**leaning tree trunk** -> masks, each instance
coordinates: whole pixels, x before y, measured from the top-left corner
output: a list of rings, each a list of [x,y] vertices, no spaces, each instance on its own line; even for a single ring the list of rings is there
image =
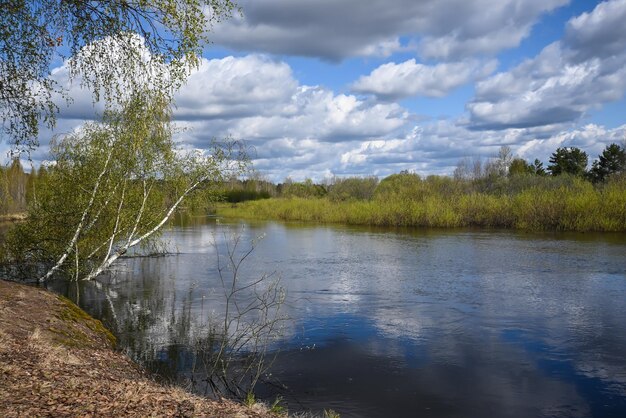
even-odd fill
[[[111,253],[110,251],[100,265],[94,269],[81,280],[91,280],[111,267],[113,263],[127,252],[131,248],[137,245],[157,232],[169,220],[171,216],[188,194],[194,190],[206,179],[202,178],[194,183],[184,191],[168,210],[158,224],[151,229],[134,239],[135,232],[143,214],[144,206],[147,196],[145,196],[144,201],[140,210],[137,215],[134,227],[126,242]]]
[[[108,154],[102,170],[99,174],[97,178],[91,193],[90,199],[82,214],[81,219],[75,230],[74,235],[66,247],[63,253],[57,261],[55,265],[46,272],[43,276],[39,277],[38,282],[41,283],[47,281],[62,265],[75,248],[88,216],[93,206],[103,178],[107,172],[109,163],[112,155],[112,148]]]

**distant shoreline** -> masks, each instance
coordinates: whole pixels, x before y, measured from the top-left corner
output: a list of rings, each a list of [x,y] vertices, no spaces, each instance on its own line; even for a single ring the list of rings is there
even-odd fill
[[[590,188],[581,192],[556,190],[540,191],[534,190],[515,196],[496,196],[478,193],[455,196],[430,196],[418,201],[396,195],[390,198],[365,201],[354,200],[334,202],[325,197],[313,198],[274,198],[216,205],[217,216],[255,220],[272,220],[332,224],[390,227],[446,228],[492,228],[525,231],[614,232],[626,233],[626,193],[623,188],[608,190],[602,193],[596,192]]]

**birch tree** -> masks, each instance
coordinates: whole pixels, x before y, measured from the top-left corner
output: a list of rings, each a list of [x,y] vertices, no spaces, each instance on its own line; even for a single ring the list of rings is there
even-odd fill
[[[114,104],[117,96],[133,89],[135,81],[150,77],[160,91],[174,90],[185,80],[189,69],[197,65],[203,47],[208,40],[208,34],[215,23],[230,16],[236,6],[230,0],[3,0],[0,4],[0,136],[3,132],[17,151],[30,150],[37,146],[37,135],[41,123],[52,128],[59,103],[58,95],[64,96],[67,87],[58,84],[50,76],[52,62],[64,62],[69,66],[71,78],[78,80],[92,91],[95,100],[102,98],[107,106]],[[81,60],[69,59],[80,54],[84,55]]]
[[[230,143],[216,144],[210,153],[195,150],[185,151],[177,148],[172,139],[169,99],[151,90],[131,98],[121,111],[106,111],[102,123],[87,123],[77,131],[54,142],[51,148],[51,159],[54,163],[49,170],[45,184],[40,185],[37,201],[31,205],[27,221],[16,226],[8,236],[8,251],[11,262],[47,267],[38,279],[41,283],[51,278],[55,273],[64,272],[76,279],[90,280],[106,270],[133,247],[151,243],[186,198],[216,186],[223,178],[245,170],[246,160],[242,148]]]

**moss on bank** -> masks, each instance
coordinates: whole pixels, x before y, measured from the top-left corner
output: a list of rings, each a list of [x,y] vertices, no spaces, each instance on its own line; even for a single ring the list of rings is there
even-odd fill
[[[98,320],[93,318],[70,300],[63,296],[57,295],[62,305],[55,316],[67,324],[68,322],[75,326],[65,326],[61,329],[54,329],[54,332],[62,337],[57,341],[69,347],[74,347],[83,348],[92,346],[92,342],[88,337],[86,333],[81,330],[84,327],[92,331],[95,335],[99,335],[107,341],[109,347],[115,348],[117,343],[116,337]]]

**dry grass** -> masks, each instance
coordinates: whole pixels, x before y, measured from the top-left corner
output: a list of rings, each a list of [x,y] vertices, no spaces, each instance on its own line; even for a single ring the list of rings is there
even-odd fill
[[[378,186],[372,198],[368,200],[351,199],[334,201],[329,197],[289,198],[275,198],[243,202],[233,205],[219,205],[216,212],[221,216],[235,218],[348,224],[353,225],[408,227],[435,227],[439,228],[470,227],[503,228],[522,230],[626,232],[626,176],[616,177],[606,183],[595,186],[581,178],[565,176],[549,177],[530,176],[517,178],[502,178],[489,182],[471,182],[440,178],[421,180],[418,176],[406,175],[409,179],[403,184],[388,184],[384,179]]]
[[[216,401],[192,395],[178,388],[166,387],[154,382],[124,355],[114,351],[110,336],[100,330],[101,324],[69,305],[67,301],[43,290],[0,280],[0,417],[52,416],[56,417],[83,416],[114,417],[145,417],[156,416],[189,417],[194,416],[243,418],[273,416],[264,408],[258,405],[248,407],[228,401]]]
[[[27,214],[23,212],[17,212],[19,213],[4,214],[0,215],[0,222],[16,222],[25,220],[27,216]]]

